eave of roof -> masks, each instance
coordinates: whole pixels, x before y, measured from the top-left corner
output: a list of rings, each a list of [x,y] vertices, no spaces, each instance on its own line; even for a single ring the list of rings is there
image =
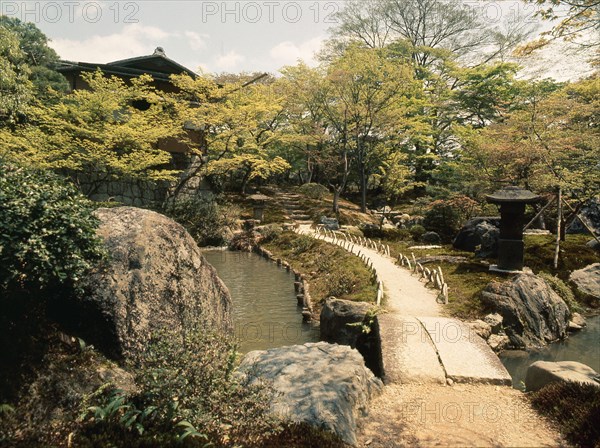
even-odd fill
[[[194,72],[169,58],[163,55],[155,54],[154,55],[131,58],[112,62],[104,64],[83,62],[65,61],[60,61],[56,70],[62,73],[66,73],[80,71],[95,71],[99,69],[104,73],[122,76],[136,77],[145,74],[149,74],[156,80],[169,82],[171,74],[182,73],[187,74],[193,78],[197,78],[198,75]],[[173,72],[164,72],[140,68],[131,67],[130,65],[142,62],[150,62],[154,59],[164,63],[165,62],[169,65],[174,68]]]

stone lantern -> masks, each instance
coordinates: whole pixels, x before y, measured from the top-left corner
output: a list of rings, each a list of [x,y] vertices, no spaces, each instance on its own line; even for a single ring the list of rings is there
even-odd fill
[[[270,198],[266,196],[258,193],[249,197],[253,204],[253,218],[261,223],[264,219],[264,211],[266,207],[266,203]]]
[[[511,186],[498,191],[491,195],[486,196],[488,202],[499,206],[501,215],[499,240],[498,249],[498,265],[489,267],[492,270],[503,272],[519,272],[523,271],[524,261],[524,249],[523,232],[525,208],[527,204],[537,203],[541,198],[530,191],[515,186]]]

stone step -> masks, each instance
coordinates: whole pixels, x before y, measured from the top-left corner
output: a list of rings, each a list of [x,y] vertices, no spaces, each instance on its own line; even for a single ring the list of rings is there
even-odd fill
[[[311,221],[311,216],[306,214],[292,214],[291,217],[292,219],[296,220]]]
[[[384,313],[378,316],[381,339],[382,360],[384,373],[384,382],[388,384],[392,383],[397,384],[415,383],[424,384],[446,384],[446,377],[433,344],[421,324],[416,318],[408,316],[401,316],[391,313]]]
[[[478,335],[466,324],[456,319],[437,317],[418,317],[438,352],[439,358],[445,370],[447,378],[459,383],[481,383],[511,386],[512,380],[510,375],[498,357],[484,340]]]

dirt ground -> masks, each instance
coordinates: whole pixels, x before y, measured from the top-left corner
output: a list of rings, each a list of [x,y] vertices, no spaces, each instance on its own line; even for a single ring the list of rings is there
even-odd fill
[[[568,446],[547,420],[533,410],[522,392],[505,386],[457,384],[452,386],[411,384],[386,386],[383,395],[372,401],[370,414],[359,421],[358,437],[360,446],[372,448],[457,446],[464,447],[557,447]]]

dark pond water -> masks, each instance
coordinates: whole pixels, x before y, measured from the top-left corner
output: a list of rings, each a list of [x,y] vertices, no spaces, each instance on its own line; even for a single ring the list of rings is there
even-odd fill
[[[572,334],[565,341],[552,344],[548,347],[538,352],[507,351],[501,354],[500,358],[511,375],[513,379],[513,386],[522,390],[526,374],[527,369],[531,363],[539,360],[556,362],[561,361],[575,361],[580,362],[589,366],[600,373],[600,315],[587,319],[587,326],[582,331]]]
[[[253,350],[261,350],[278,347],[319,341],[319,328],[313,325],[303,323],[301,313],[302,309],[298,307],[294,285],[294,275],[253,253],[238,252],[222,250],[208,250],[202,252],[209,263],[215,267],[219,276],[228,287],[232,296],[235,333],[240,343],[240,350],[243,354]]]

